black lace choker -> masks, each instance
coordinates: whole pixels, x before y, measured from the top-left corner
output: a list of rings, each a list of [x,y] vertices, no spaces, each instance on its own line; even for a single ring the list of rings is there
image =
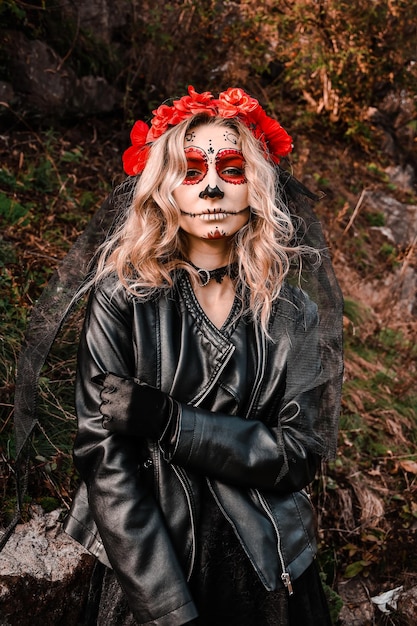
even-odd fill
[[[237,278],[238,273],[237,268],[237,263],[233,263],[222,267],[211,270],[200,268],[195,265],[189,261],[190,265],[198,272],[200,280],[200,285],[203,287],[207,285],[213,278],[217,283],[221,284],[225,276],[228,275],[233,279]]]

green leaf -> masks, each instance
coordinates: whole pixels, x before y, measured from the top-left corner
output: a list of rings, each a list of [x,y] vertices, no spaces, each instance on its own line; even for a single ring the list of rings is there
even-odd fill
[[[350,564],[346,568],[344,575],[345,578],[352,578],[356,576],[361,573],[368,564],[368,562],[366,561],[361,560]]]

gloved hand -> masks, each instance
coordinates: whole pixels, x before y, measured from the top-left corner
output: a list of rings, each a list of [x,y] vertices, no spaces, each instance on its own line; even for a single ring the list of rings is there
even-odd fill
[[[178,414],[179,403],[165,393],[158,389],[142,383],[138,383],[132,378],[123,378],[111,373],[95,375],[91,380],[102,387],[100,394],[101,401],[100,410],[103,417],[102,423],[104,428],[112,432],[118,432],[126,435],[156,439],[160,439],[173,416]]]

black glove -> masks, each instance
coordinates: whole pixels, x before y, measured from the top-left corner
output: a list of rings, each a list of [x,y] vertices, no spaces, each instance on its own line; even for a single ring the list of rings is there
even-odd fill
[[[118,432],[126,435],[156,439],[160,439],[174,414],[178,416],[179,404],[167,394],[153,387],[142,383],[138,383],[132,378],[123,378],[111,373],[97,375],[90,380],[102,386],[100,397],[102,401],[100,411],[103,417],[102,423],[104,428],[112,432]]]

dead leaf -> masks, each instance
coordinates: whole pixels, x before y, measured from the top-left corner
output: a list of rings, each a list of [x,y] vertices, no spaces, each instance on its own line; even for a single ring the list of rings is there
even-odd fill
[[[404,471],[415,474],[417,475],[417,462],[410,460],[406,460],[404,461],[400,461],[399,465]]]

